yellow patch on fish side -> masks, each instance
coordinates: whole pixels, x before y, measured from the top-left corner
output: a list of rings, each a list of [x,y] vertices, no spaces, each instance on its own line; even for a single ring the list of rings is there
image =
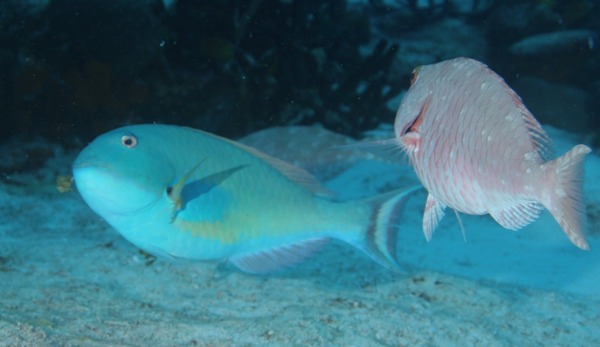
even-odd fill
[[[217,221],[209,221],[205,222],[195,221],[193,222],[180,219],[177,219],[175,223],[183,232],[187,232],[191,234],[191,236],[209,240],[219,241],[224,245],[231,245],[238,242],[238,233],[226,232],[227,228],[223,226],[223,222]]]
[[[57,177],[56,182],[56,188],[59,193],[65,193],[71,191],[73,184],[73,177],[71,176],[62,176],[62,175]]]

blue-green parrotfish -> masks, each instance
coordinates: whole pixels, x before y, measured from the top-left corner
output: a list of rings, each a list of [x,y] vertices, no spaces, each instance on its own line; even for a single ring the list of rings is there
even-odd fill
[[[263,273],[294,264],[309,256],[330,238],[339,239],[357,247],[388,268],[399,269],[396,251],[398,221],[409,195],[418,188],[410,187],[365,200],[345,202],[339,202],[307,172],[242,144],[195,129],[177,126],[152,124],[128,126],[111,131],[100,136],[83,149],[73,164],[73,174],[78,191],[89,206],[134,245],[155,256],[199,260],[214,260],[227,259],[244,272]]]

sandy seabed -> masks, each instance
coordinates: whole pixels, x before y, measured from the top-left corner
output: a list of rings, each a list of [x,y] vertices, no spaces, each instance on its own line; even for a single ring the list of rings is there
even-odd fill
[[[0,346],[510,346],[594,346],[600,341],[600,248],[597,218],[600,212],[600,157],[592,153],[586,163],[586,192],[590,226],[587,234],[592,250],[586,253],[572,246],[548,213],[519,232],[509,232],[496,225],[489,217],[463,216],[468,242],[464,241],[455,217],[449,212],[431,242],[425,242],[419,226],[425,196],[422,192],[412,197],[399,230],[400,257],[407,271],[397,274],[382,267],[350,246],[333,241],[314,257],[296,267],[264,276],[247,275],[226,263],[155,260],[141,253],[88,208],[76,191],[58,194],[50,174],[21,178],[18,184],[0,183]],[[398,185],[412,172],[408,166],[359,159],[348,169],[327,182],[327,186],[348,198],[365,197]],[[561,154],[577,140],[559,131],[551,130]],[[66,174],[74,153],[53,160],[53,168],[62,166]]]

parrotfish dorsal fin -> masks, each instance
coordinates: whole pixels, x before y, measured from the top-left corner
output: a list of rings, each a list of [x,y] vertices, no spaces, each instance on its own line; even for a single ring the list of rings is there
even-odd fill
[[[313,175],[303,169],[297,167],[282,160],[270,156],[262,151],[235,141],[202,131],[194,129],[192,130],[202,133],[204,137],[207,135],[229,144],[253,155],[271,166],[289,179],[301,185],[317,196],[328,198],[332,198],[334,194],[315,179]]]
[[[266,162],[282,174],[291,180],[305,187],[314,194],[318,196],[329,198],[333,197],[333,193],[319,183],[313,175],[302,169],[277,158],[272,157],[267,154],[256,149],[237,142],[229,141],[232,144]]]

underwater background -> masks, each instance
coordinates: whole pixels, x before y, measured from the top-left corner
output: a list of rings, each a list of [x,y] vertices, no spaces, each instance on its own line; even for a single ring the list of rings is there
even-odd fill
[[[591,0],[420,0],[322,1],[266,0],[209,2],[189,0],[0,0],[0,199],[0,346],[585,346],[600,344],[600,113],[600,4]],[[88,208],[75,189],[58,191],[57,179],[69,175],[74,157],[92,138],[122,125],[154,122],[189,126],[237,140],[309,170],[342,200],[369,197],[417,181],[413,170],[404,158],[386,158],[351,149],[331,150],[337,146],[392,137],[394,116],[415,67],[461,56],[485,62],[514,88],[553,140],[559,155],[581,142],[594,149],[586,158],[584,188],[589,223],[586,233],[592,250],[584,252],[571,245],[549,213],[518,232],[505,231],[488,216],[463,216],[466,241],[456,218],[446,217],[429,243],[420,231],[425,193],[416,194],[407,207],[397,241],[405,273],[392,273],[346,244],[331,242],[324,250],[298,266],[263,276],[248,275],[223,262],[164,261],[141,253]]]

